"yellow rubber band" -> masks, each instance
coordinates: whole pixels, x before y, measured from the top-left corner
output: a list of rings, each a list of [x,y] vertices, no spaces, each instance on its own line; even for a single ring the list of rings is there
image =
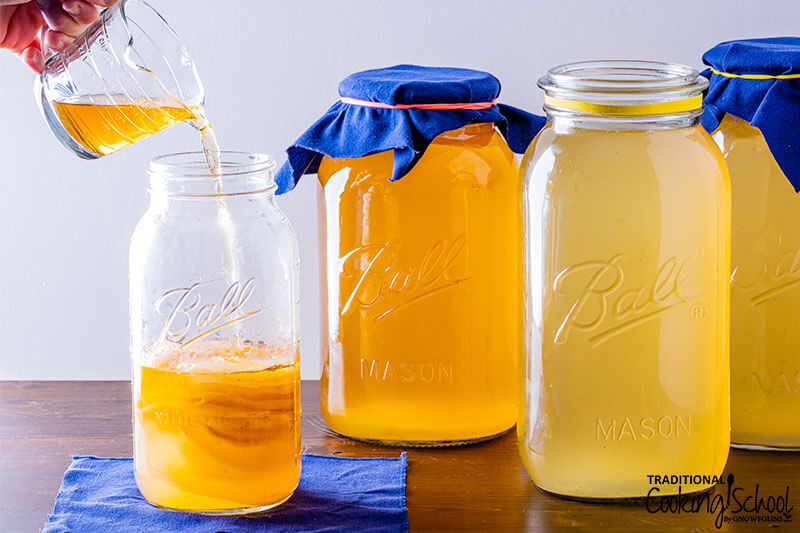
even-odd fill
[[[733,74],[716,70],[712,67],[709,69],[715,74],[730,78],[735,78],[759,80],[778,79],[796,79],[800,78],[800,74],[771,75],[761,74]]]
[[[615,105],[601,104],[577,100],[557,98],[545,95],[544,101],[546,105],[551,107],[581,111],[602,115],[627,116],[637,116],[671,114],[699,110],[702,106],[702,95],[678,100],[648,104],[628,105]]]

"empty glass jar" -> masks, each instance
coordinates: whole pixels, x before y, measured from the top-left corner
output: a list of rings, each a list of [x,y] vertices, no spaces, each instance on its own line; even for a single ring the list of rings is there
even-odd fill
[[[288,499],[298,484],[300,472],[300,427],[298,333],[298,252],[294,232],[275,202],[272,175],[275,165],[268,156],[222,151],[220,175],[211,176],[202,153],[175,154],[154,159],[150,167],[151,206],[134,231],[130,253],[130,294],[135,476],[141,492],[155,506],[186,511],[229,514],[262,511]]]

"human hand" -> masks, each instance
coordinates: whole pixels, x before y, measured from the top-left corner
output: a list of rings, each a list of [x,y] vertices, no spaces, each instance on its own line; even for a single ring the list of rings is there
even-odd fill
[[[45,54],[50,55],[64,49],[93,22],[100,16],[96,7],[107,7],[114,4],[116,0],[0,0],[0,48],[9,50],[15,53],[32,69],[38,73],[43,69]]]

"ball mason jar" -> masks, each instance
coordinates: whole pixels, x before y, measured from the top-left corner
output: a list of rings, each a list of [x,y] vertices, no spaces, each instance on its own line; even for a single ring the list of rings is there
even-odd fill
[[[734,443],[751,447],[800,448],[800,319],[800,293],[797,289],[800,279],[800,198],[774,159],[760,130],[746,121],[727,114],[712,135],[722,150],[731,174],[732,202],[731,359],[731,438]]]
[[[510,148],[491,122],[469,125],[437,136],[410,172],[392,183],[393,153],[388,151],[358,158],[342,159],[324,158],[317,173],[324,189],[324,247],[326,256],[328,343],[321,380],[321,409],[327,423],[335,431],[354,438],[406,445],[452,445],[490,438],[512,428],[516,419],[517,392],[515,387],[519,340],[520,267],[521,243],[518,166]]]
[[[202,153],[184,153],[159,157],[150,164],[150,207],[136,227],[130,248],[130,302],[135,476],[141,492],[150,503],[165,508],[203,513],[232,514],[262,511],[288,500],[298,484],[301,469],[298,336],[298,249],[293,229],[275,202],[272,175],[276,164],[268,156],[222,151],[220,176],[211,177]]]
[[[651,485],[650,474],[693,475],[681,493],[707,489],[724,468],[729,446],[728,304],[730,204],[729,176],[718,148],[698,123],[706,80],[689,67],[655,62],[599,61],[554,67],[538,84],[544,91],[548,121],[523,158],[525,330],[521,408],[517,428],[521,457],[534,482],[545,491],[568,497],[599,500],[676,494],[678,485]]]

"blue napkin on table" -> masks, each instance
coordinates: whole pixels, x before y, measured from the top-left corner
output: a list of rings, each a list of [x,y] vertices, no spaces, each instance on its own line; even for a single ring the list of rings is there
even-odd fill
[[[406,455],[396,458],[348,458],[303,454],[300,485],[288,502],[258,518],[208,516],[165,510],[149,505],[138,490],[134,477],[132,458],[100,458],[88,456],[75,456],[64,476],[52,514],[42,533],[146,532],[227,533],[254,532],[354,532],[359,531],[392,532],[409,530],[405,503]]]

